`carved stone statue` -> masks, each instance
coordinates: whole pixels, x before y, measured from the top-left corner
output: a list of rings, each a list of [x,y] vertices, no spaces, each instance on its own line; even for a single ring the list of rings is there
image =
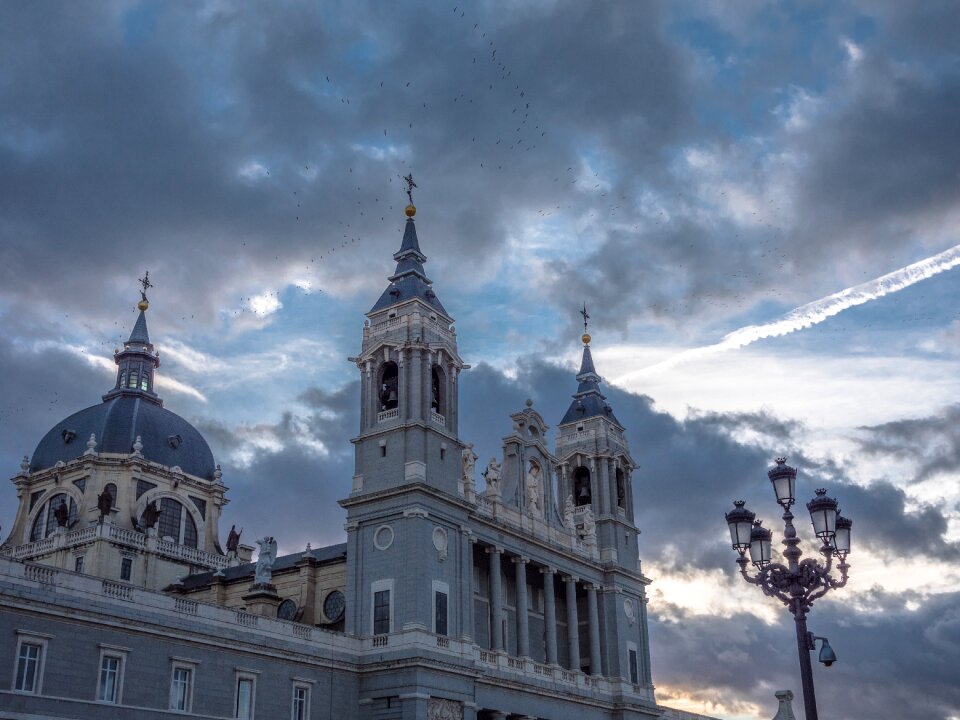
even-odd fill
[[[61,497],[61,501],[54,511],[54,516],[56,519],[58,527],[66,527],[69,517],[69,510],[65,501]]]
[[[501,466],[494,457],[490,460],[486,469],[483,474],[486,482],[486,487],[485,494],[489,496],[495,496],[499,497],[501,493],[500,489],[501,471]]]
[[[277,553],[277,544],[273,536],[267,536],[256,541],[259,548],[259,553],[255,568],[254,585],[270,585],[272,580],[272,567],[276,559]]]
[[[462,449],[462,478],[465,489],[472,489],[474,485],[475,465],[478,458],[477,454],[473,450],[473,444],[469,443]]]
[[[564,503],[563,518],[563,523],[565,528],[572,532],[575,532],[574,511],[574,504],[572,495],[568,495]]]
[[[154,528],[162,511],[157,507],[156,500],[151,500],[146,506],[142,515],[141,522],[145,529]]]
[[[583,514],[583,541],[588,547],[595,546],[596,542],[596,528],[592,510],[587,508]]]
[[[105,488],[104,491],[97,496],[97,505],[100,515],[100,521],[102,522],[106,518],[110,516],[110,512],[113,506],[113,499],[110,493]]]
[[[236,554],[239,546],[240,536],[243,531],[237,532],[234,525],[232,525],[227,537],[226,546],[228,552]]]
[[[526,489],[528,508],[529,512],[538,516],[542,515],[542,511],[540,495],[540,482],[541,470],[538,463],[531,461],[530,465],[526,478]]]

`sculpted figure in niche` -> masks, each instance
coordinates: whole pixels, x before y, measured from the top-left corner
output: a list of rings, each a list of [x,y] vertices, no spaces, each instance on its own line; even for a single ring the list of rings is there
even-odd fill
[[[540,496],[540,488],[541,470],[539,464],[531,460],[526,479],[526,491],[527,495],[528,509],[531,514],[542,515],[542,510]]]
[[[154,528],[162,511],[157,507],[156,500],[151,500],[145,507],[141,520],[143,527],[147,529]]]
[[[478,456],[473,450],[473,444],[469,443],[462,449],[462,478],[465,489],[472,488],[474,484],[475,466]]]
[[[582,539],[587,546],[593,546],[596,542],[596,527],[592,511],[588,508],[583,514],[583,530]]]
[[[113,501],[111,494],[106,489],[97,497],[97,505],[100,515],[101,523],[105,517],[109,517],[111,509],[112,509]]]
[[[574,504],[572,495],[568,495],[564,504],[563,519],[564,527],[573,532],[575,531],[574,512]]]
[[[486,489],[485,494],[491,496],[500,496],[501,466],[494,457],[490,461],[486,469],[483,474],[486,482]]]
[[[242,531],[237,532],[234,525],[232,525],[227,537],[226,545],[228,553],[236,554],[238,550],[240,538]]]
[[[54,514],[58,527],[66,527],[69,517],[69,510],[65,501],[61,498],[60,504],[54,509]]]
[[[277,544],[273,536],[267,536],[256,541],[259,548],[259,553],[255,569],[254,584],[261,585],[270,585],[272,580],[272,567],[275,561],[277,553]]]

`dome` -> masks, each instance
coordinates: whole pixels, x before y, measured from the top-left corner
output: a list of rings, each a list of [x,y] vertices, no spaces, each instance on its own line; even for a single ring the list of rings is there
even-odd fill
[[[130,454],[136,438],[141,437],[143,458],[170,467],[179,466],[185,473],[212,481],[215,468],[213,456],[208,444],[198,430],[183,418],[164,408],[157,402],[141,395],[124,393],[110,397],[102,403],[77,412],[54,426],[42,439],[35,450],[30,465],[31,472],[50,468],[60,461],[68,462],[83,455],[90,435],[95,434],[97,443],[96,451],[106,453]]]

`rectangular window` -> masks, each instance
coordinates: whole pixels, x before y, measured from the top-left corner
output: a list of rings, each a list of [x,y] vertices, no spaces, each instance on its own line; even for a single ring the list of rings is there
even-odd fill
[[[101,702],[110,703],[118,703],[120,695],[119,691],[120,687],[123,657],[119,656],[102,654],[96,699]]]
[[[308,720],[309,716],[310,690],[309,686],[302,684],[294,684],[293,688],[291,720]]]
[[[437,635],[448,636],[448,621],[447,602],[448,598],[447,593],[440,591],[435,591],[434,595],[435,601],[435,632]]]
[[[17,666],[14,690],[26,693],[39,693],[39,686],[40,666],[43,647],[38,643],[23,641],[20,645],[17,661]]]
[[[374,599],[373,634],[385,634],[390,632],[390,589],[374,592]]]
[[[238,676],[236,690],[235,717],[241,720],[253,720],[255,679],[252,677],[242,676]]]
[[[75,558],[75,572],[79,573],[83,573],[84,556],[80,555]]]
[[[629,661],[630,682],[634,684],[639,684],[638,669],[638,659],[637,650],[633,648],[628,649]]]
[[[128,557],[123,557],[121,560],[121,564],[120,579],[126,581],[130,581],[131,577],[132,565],[132,559]]]
[[[181,665],[175,665],[173,668],[170,691],[170,709],[180,711],[189,712],[191,708],[192,691],[193,681],[193,668]]]

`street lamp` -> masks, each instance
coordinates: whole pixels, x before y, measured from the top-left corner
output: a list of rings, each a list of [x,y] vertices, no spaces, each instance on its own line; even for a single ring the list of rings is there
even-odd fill
[[[836,500],[826,496],[826,490],[818,489],[813,500],[807,503],[815,533],[821,542],[820,552],[825,558],[824,564],[813,558],[802,559],[791,507],[796,501],[795,493],[796,469],[787,465],[785,458],[776,458],[776,464],[767,472],[778,503],[783,509],[785,558],[788,565],[771,561],[771,531],[761,526],[754,513],[745,508],[745,501],[736,501],[734,509],[725,515],[730,530],[733,549],[737,550],[741,575],[747,582],[759,586],[766,595],[777,598],[787,606],[795,620],[806,720],[818,720],[810,654],[815,647],[814,635],[807,632],[806,617],[814,601],[831,590],[843,587],[847,582],[849,566],[846,562],[850,547],[852,521],[840,515]],[[836,655],[825,638],[816,638],[823,640],[819,659],[826,667],[836,661]],[[834,554],[838,559],[839,579],[831,575]],[[746,569],[750,561],[758,570],[751,576]],[[745,556],[749,549],[750,559]]]

